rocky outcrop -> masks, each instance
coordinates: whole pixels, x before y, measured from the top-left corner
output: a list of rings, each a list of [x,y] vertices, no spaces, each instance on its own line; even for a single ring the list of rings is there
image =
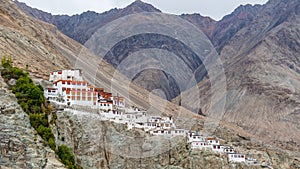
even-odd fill
[[[63,164],[56,159],[55,152],[50,149],[41,138],[30,124],[29,117],[21,108],[18,104],[16,99],[14,95],[7,88],[1,77],[0,82],[4,86],[1,86],[0,91],[0,157],[0,168],[43,168],[52,169],[61,168],[61,169],[65,168]]]
[[[112,123],[107,121],[101,121],[98,114],[69,111],[60,111],[55,113],[57,114],[56,126],[53,126],[58,144],[67,144],[74,148],[74,152],[77,160],[84,168],[108,168],[112,169],[119,168],[176,168],[180,169],[187,168],[199,169],[203,168],[220,168],[224,169],[243,168],[263,168],[259,165],[255,166],[248,166],[244,164],[232,164],[228,162],[226,155],[217,154],[210,151],[191,150],[184,137],[175,137],[171,139],[167,139],[160,137],[150,136],[140,129],[128,130],[125,125]],[[216,134],[222,139],[222,144],[232,145],[240,152],[245,154],[250,157],[259,159],[261,163],[268,164],[276,168],[295,168],[299,165],[298,161],[287,153],[281,150],[273,148],[251,139],[241,134],[238,134],[227,128],[221,127],[216,130]]]

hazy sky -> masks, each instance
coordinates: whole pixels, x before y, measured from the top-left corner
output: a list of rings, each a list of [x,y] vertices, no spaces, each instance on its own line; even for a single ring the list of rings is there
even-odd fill
[[[164,12],[169,13],[175,14],[190,13],[199,13],[204,16],[209,16],[217,20],[220,20],[224,16],[231,13],[235,8],[242,4],[263,4],[267,2],[267,0],[143,0],[143,2],[149,3],[153,5]],[[128,5],[135,0],[19,0],[20,2],[24,2],[28,5],[42,10],[54,14],[69,14],[67,15],[79,14],[88,10],[95,11],[100,13],[109,10],[113,8],[122,8]]]

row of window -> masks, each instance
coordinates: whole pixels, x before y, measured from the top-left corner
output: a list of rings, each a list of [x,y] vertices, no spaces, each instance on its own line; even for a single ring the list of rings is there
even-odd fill
[[[236,154],[232,154],[231,157],[236,158],[245,158],[245,156],[244,155]]]
[[[65,84],[70,85],[75,85],[82,86],[80,85],[85,86],[86,86],[87,83],[85,82],[73,82],[67,81],[69,82],[62,81],[62,84],[65,85]]]
[[[198,146],[199,145],[203,146],[207,146],[208,144],[204,142],[205,143],[201,142],[200,145],[198,142],[194,143]]]
[[[110,104],[104,104],[106,103],[102,104],[101,102],[100,106],[110,106]]]
[[[92,101],[92,100],[96,101],[98,99],[95,97],[84,97],[76,96],[75,96],[68,97],[72,100],[76,100],[87,101]]]
[[[148,123],[147,126],[148,126],[151,127],[149,126],[160,127],[168,127],[172,126],[168,123]],[[127,118],[131,118],[129,117],[131,116],[127,117]]]

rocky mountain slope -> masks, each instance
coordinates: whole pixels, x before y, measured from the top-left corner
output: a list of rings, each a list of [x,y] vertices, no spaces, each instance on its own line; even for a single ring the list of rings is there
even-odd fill
[[[77,154],[77,159],[84,168],[141,168],[145,169],[152,168],[176,168],[180,169],[187,168],[199,169],[212,168],[232,169],[241,168],[256,169],[264,167],[260,165],[252,166],[248,166],[244,164],[233,164],[228,162],[226,155],[217,154],[210,151],[192,151],[186,142],[186,139],[182,137],[176,137],[171,139],[167,139],[163,137],[156,137],[148,135],[144,131],[137,129],[128,131],[127,127],[121,124],[116,124],[106,121],[101,121],[98,114],[89,114],[81,112],[76,113],[68,111],[60,112],[57,112],[58,119],[53,129],[56,133],[56,142],[60,142],[74,147],[75,154]],[[288,168],[295,169],[300,167],[300,162],[287,154],[278,149],[271,149],[262,143],[256,143],[249,139],[237,134],[231,130],[220,127],[217,131],[219,137],[226,139],[223,144],[236,146],[239,151],[258,159],[262,162],[269,163],[275,168]]]
[[[0,5],[0,18],[1,22],[0,27],[0,56],[7,55],[12,55],[14,64],[25,69],[26,65],[28,65],[29,72],[36,77],[45,78],[50,70],[60,69],[64,67],[71,67],[67,58],[62,56],[76,56],[75,49],[80,47],[79,44],[59,32],[55,26],[43,23],[38,20],[28,17],[25,13],[18,9],[13,2],[8,2],[4,1]]]
[[[266,5],[253,7],[250,11],[256,10],[254,17],[246,23],[230,38],[226,42],[220,53],[224,61],[224,67],[226,72],[227,84],[227,93],[220,98],[226,98],[226,104],[224,114],[224,120],[237,125],[249,132],[254,134],[258,138],[283,148],[291,150],[295,152],[299,152],[300,144],[299,116],[299,109],[300,105],[299,92],[300,76],[299,72],[300,42],[299,16],[300,2],[295,0],[271,0]],[[209,81],[203,81],[199,83],[199,88],[202,89],[201,99],[206,100],[210,100]],[[223,18],[225,20],[238,17],[241,13],[250,13],[246,8],[234,12],[232,15]],[[218,106],[216,105],[209,105],[211,102],[202,102],[203,111],[211,106]],[[193,97],[194,90],[190,90],[183,94],[186,97]],[[193,102],[189,102],[188,105],[192,107]],[[253,17],[254,12],[250,15]],[[234,29],[234,26],[229,27]]]
[[[39,136],[35,130],[30,124],[29,117],[22,109],[18,104],[17,100],[13,94],[9,90],[2,78],[0,76],[0,109],[1,107],[0,119],[0,168],[48,168],[46,169],[57,168],[61,169],[65,168],[64,165],[55,158],[55,152],[45,145],[43,139]]]

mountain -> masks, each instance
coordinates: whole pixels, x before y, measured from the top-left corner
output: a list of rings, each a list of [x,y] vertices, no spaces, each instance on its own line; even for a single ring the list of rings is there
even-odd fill
[[[194,112],[206,114],[210,106],[218,107],[218,103],[225,99],[226,103],[224,113],[224,120],[242,128],[246,131],[251,133],[259,139],[264,140],[281,148],[298,151],[300,146],[299,133],[299,105],[300,101],[299,94],[299,55],[299,13],[300,6],[298,0],[270,0],[266,5],[244,5],[239,7],[231,14],[226,16],[221,20],[217,22],[209,18],[194,14],[190,15],[186,14],[179,16],[192,23],[204,32],[221,56],[226,77],[227,90],[225,94],[219,97],[219,101],[214,105],[210,105],[211,95],[211,82],[205,72],[199,79],[198,89],[193,88],[180,94],[171,79],[162,72],[151,71],[139,73],[143,76],[135,77],[136,83],[151,91],[156,87],[167,88],[175,86],[175,90],[165,90],[169,99],[176,97],[173,101],[188,108]],[[99,28],[117,18],[136,12],[148,11],[161,12],[150,5],[138,1],[123,9],[113,9],[100,15],[94,12],[87,12],[80,15],[70,16],[50,16],[18,3],[22,9],[33,16],[55,25],[63,32],[83,44]],[[115,46],[114,50],[120,58],[138,49],[142,45],[141,40],[145,39],[147,46],[156,47],[153,39],[163,41],[169,51],[175,53],[179,51],[185,58],[190,51],[183,46],[177,51],[171,47],[180,45],[176,41],[162,37],[148,36],[143,35],[126,40]],[[199,90],[201,97],[201,111],[197,110],[196,100],[191,99],[190,102],[181,103],[180,96],[197,99],[195,90]],[[121,61],[115,58],[107,57],[107,61],[113,65],[117,65]],[[188,63],[195,63],[201,66],[201,61],[192,61]],[[155,77],[152,81],[148,80],[151,76]],[[129,42],[136,42],[131,46]],[[147,5],[149,8],[142,7]]]
[[[40,10],[32,8],[23,3],[16,1],[16,4],[28,14],[43,21],[53,24],[62,32],[68,36],[82,44],[84,44],[99,28],[108,23],[123,16],[135,13],[146,12],[161,12],[157,9],[152,6],[152,5],[144,3],[138,0],[129,5],[126,9],[113,9],[104,13],[100,14],[92,11],[88,11],[78,15],[69,16],[65,15],[52,15],[49,13],[44,12]]]
[[[238,31],[247,26],[255,19],[256,19],[257,13],[261,10],[263,6],[261,5],[253,5],[255,6],[249,5],[242,5],[235,9],[234,12],[224,17],[215,25],[215,29],[213,30],[212,41],[212,42],[216,48],[216,50],[220,52],[226,44]]]
[[[223,120],[237,125],[261,139],[277,146],[297,152],[300,147],[300,127],[298,122],[300,119],[300,100],[299,96],[300,72],[299,62],[300,50],[300,31],[299,27],[300,21],[300,2],[296,0],[272,0],[263,6],[241,7],[232,14],[223,18],[217,25],[219,25],[227,20],[238,17],[243,13],[247,14],[251,13],[251,19],[244,23],[238,30],[232,25],[237,25],[238,19],[234,19],[233,23],[229,22],[236,33],[231,35],[232,30],[228,29],[228,37],[224,46],[220,48],[221,58],[223,58],[225,72],[227,81],[227,93],[218,97],[226,100]],[[210,93],[209,80],[198,83],[198,87],[201,92],[201,98],[203,101],[201,107],[203,112],[207,112],[209,106],[219,106],[217,105],[210,105],[210,102],[204,102],[211,99]],[[191,90],[181,94],[193,98],[195,91]],[[193,108],[193,102],[185,103]],[[179,97],[176,101],[180,101]],[[223,30],[226,31],[226,26]]]
[[[199,14],[195,14],[197,13],[193,14],[183,14],[179,16],[185,19],[193,24],[205,33],[205,34],[211,41],[213,38],[215,29],[218,22],[209,17],[204,17]]]

